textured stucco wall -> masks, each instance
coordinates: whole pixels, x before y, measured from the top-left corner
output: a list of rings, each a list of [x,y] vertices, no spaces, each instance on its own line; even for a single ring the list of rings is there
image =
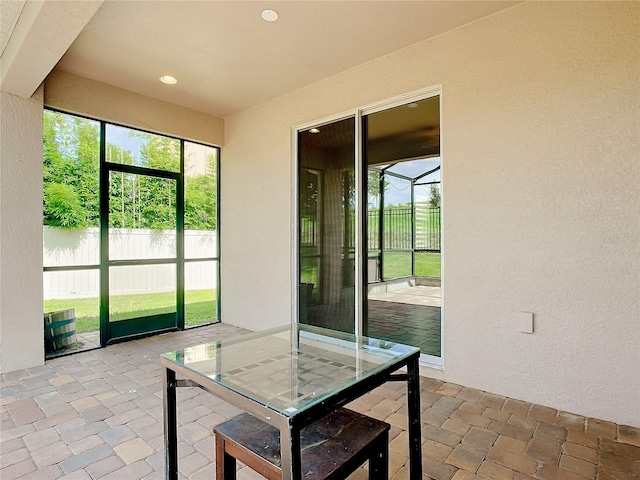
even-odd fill
[[[444,375],[446,380],[585,415],[640,427],[640,161],[640,4],[636,2],[527,2],[485,19],[355,68],[226,119],[226,145],[222,152],[222,321],[256,329],[289,322],[291,315],[291,127],[436,84],[442,84]],[[519,333],[515,314],[521,310],[535,313],[535,334]]]
[[[224,121],[220,118],[142,95],[106,84],[55,69],[45,80],[45,105],[54,108],[94,118],[174,136],[185,139],[220,146],[224,140]]]
[[[41,365],[44,360],[42,299],[43,279],[41,261],[33,261],[42,257],[42,112],[43,96],[41,88],[31,99],[25,99],[0,91],[0,323],[0,373]]]

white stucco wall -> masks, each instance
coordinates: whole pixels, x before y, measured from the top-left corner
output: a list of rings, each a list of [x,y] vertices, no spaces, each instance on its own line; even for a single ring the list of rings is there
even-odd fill
[[[640,4],[636,2],[527,2],[498,14],[327,79],[225,120],[225,147],[222,152],[222,321],[257,330],[291,320],[291,127],[435,84],[442,84],[444,375],[446,380],[588,416],[640,426],[640,141]],[[519,333],[515,313],[526,310],[535,314],[535,334]]]
[[[42,257],[42,114],[43,96],[41,88],[31,99],[25,99],[0,91],[0,317],[0,373],[41,365],[44,360],[42,296],[43,285],[42,264],[32,259]]]

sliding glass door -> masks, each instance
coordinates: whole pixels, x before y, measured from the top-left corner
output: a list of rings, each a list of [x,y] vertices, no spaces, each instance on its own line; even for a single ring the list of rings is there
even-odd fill
[[[370,240],[367,245],[370,268],[367,287],[366,314],[363,318],[363,333],[372,337],[419,347],[424,359],[430,358],[436,364],[441,355],[440,216],[440,158],[439,95],[426,98],[363,114],[363,163],[367,169],[369,203],[367,209],[366,222]],[[372,276],[371,267],[376,274]]]
[[[440,89],[434,88],[411,97],[360,110],[350,117],[300,128],[296,132],[297,210],[298,322],[315,325],[420,347],[425,362],[441,365],[440,226],[441,181],[440,176]]]

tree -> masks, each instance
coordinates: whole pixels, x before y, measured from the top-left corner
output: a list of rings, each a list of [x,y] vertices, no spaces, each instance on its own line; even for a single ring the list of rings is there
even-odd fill
[[[99,199],[98,195],[99,173],[99,128],[96,122],[45,110],[43,118],[43,148],[44,152],[43,165],[44,195],[43,202],[44,224],[72,228],[79,228],[87,226],[97,226],[99,222]]]
[[[139,132],[132,133],[145,139],[140,151],[141,159],[141,166],[161,170],[176,172],[180,172],[180,143],[177,139]]]
[[[49,219],[47,224],[52,226],[81,228],[85,226],[87,220],[86,216],[86,212],[81,203],[79,196],[75,190],[71,185],[52,182],[44,186],[44,210],[45,218]]]
[[[98,227],[100,218],[99,191],[100,166],[99,155],[100,143],[99,122],[47,110],[44,114],[43,124],[44,170],[44,224],[68,228]],[[114,228],[146,228],[160,230],[176,228],[176,180],[111,171],[109,177],[109,227]],[[180,140],[131,130],[130,137],[137,137],[140,148],[140,156],[137,162],[133,153],[124,146],[108,143],[106,147],[106,160],[110,162],[172,172],[180,172]],[[185,228],[212,230],[216,228],[217,218],[216,179],[216,154],[209,154],[207,158],[207,172],[203,174],[185,178]]]
[[[434,184],[430,185],[430,197],[429,202],[432,208],[435,208],[440,207],[441,197],[440,190],[438,185]]]
[[[299,201],[300,215],[303,217],[316,218],[318,210],[319,185],[320,177],[320,173],[304,167],[300,168],[299,179]]]
[[[215,230],[217,221],[216,188],[216,178],[212,175],[199,175],[185,180],[185,206],[184,219],[185,229],[200,230]]]
[[[185,175],[185,202],[184,221],[185,229],[198,230],[215,230],[217,225],[217,155],[211,150],[206,156],[206,166],[204,174],[194,175]]]

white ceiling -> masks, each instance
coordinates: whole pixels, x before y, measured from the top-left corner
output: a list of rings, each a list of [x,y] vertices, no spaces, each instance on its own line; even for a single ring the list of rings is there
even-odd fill
[[[515,1],[315,1],[124,1],[106,0],[84,28],[58,63],[57,68],[119,87],[218,116],[225,117],[286,93],[455,28],[514,5]],[[261,11],[268,8],[275,10],[281,15],[277,22],[269,23],[261,19]],[[176,76],[180,82],[174,86],[165,86],[157,78],[165,74]]]

